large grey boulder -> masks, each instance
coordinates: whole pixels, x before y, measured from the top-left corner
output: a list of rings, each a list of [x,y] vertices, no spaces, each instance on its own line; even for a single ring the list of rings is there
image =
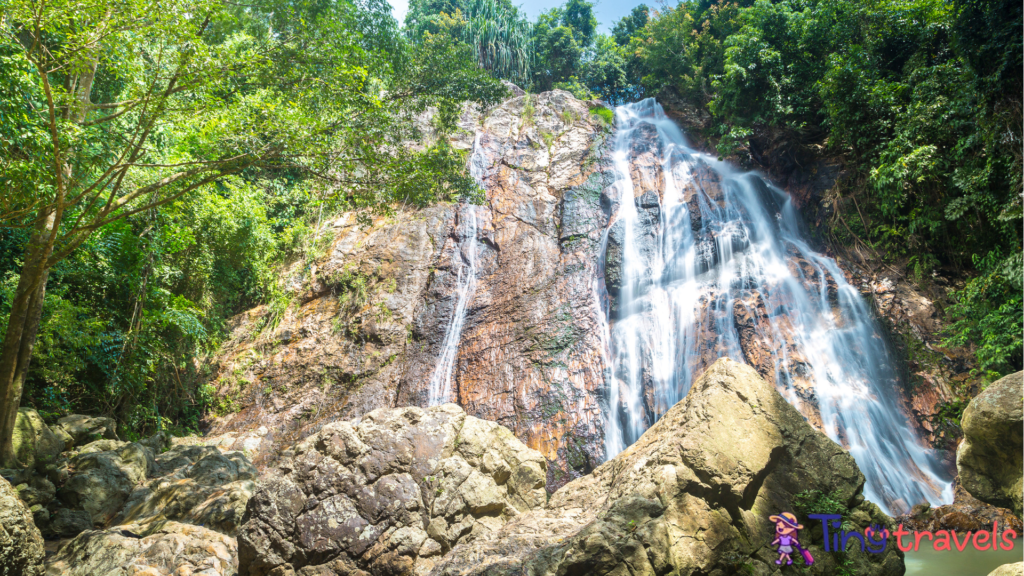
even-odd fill
[[[90,416],[75,414],[58,419],[57,427],[65,437],[69,448],[75,446],[81,446],[99,439],[118,440],[116,433],[116,422],[111,418]]]
[[[54,557],[48,560],[45,575],[50,576],[134,576],[138,575],[165,576],[201,575],[206,576],[233,576],[237,574],[236,545],[233,538],[202,527],[170,521],[145,525],[128,525],[102,530],[90,530],[82,533],[62,547]]]
[[[33,522],[33,516],[30,510],[19,498],[11,484],[0,477],[0,574],[7,576],[36,576],[42,573],[42,562],[44,555],[43,540],[39,531]]]
[[[115,520],[115,524],[146,524],[168,520],[176,520],[206,527],[233,536],[241,522],[247,502],[255,489],[256,469],[240,451],[223,454],[214,446],[177,446],[155,457],[156,477],[138,486],[132,491],[121,512]]]
[[[147,473],[155,467],[152,451],[136,443],[131,443],[112,450],[89,453],[72,457],[71,464],[76,472],[58,492],[59,499],[68,507],[87,511],[95,525],[106,525],[118,515],[134,488],[147,477]]]
[[[65,445],[63,440],[53,433],[43,420],[36,410],[29,408],[19,408],[13,432],[13,444],[15,455],[22,466],[30,467],[40,463],[53,462],[64,449]]]
[[[964,439],[957,451],[957,467],[961,483],[966,490],[979,500],[993,505],[1011,509],[1019,517],[1022,513],[1022,493],[1024,486],[1022,479],[1024,440],[1024,372],[1017,372],[993,383],[970,402],[964,413],[962,423]]]
[[[450,404],[429,408],[376,409],[357,421],[331,423],[297,446],[269,478],[261,481],[246,510],[245,522],[238,534],[240,573],[256,576],[275,574],[386,574],[393,576],[427,573],[444,551],[496,531],[509,520],[545,503],[546,462],[540,453],[527,447],[504,427],[466,415],[458,406]]]
[[[557,491],[544,507],[524,513],[497,530],[458,545],[433,569],[432,576],[479,575],[556,575],[755,574],[780,574],[771,542],[774,527],[768,516],[794,510],[794,496],[804,490],[819,490],[851,510],[846,520],[862,530],[867,524],[891,522],[875,505],[865,501],[861,493],[865,480],[849,453],[815,429],[751,367],[721,358],[696,381],[688,395],[623,453]],[[846,569],[857,575],[903,575],[902,554],[891,545],[881,555],[862,552],[851,545]],[[816,562],[805,568],[801,559],[794,562],[806,574],[838,574],[837,558],[822,550],[820,531],[811,530],[816,522],[801,518],[807,527],[800,535]]]

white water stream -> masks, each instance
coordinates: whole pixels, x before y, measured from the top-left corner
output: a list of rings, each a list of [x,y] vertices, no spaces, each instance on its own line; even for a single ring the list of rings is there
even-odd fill
[[[878,326],[862,296],[846,280],[834,260],[812,251],[800,229],[800,219],[788,196],[752,173],[742,173],[687,146],[684,136],[653,99],[617,108],[614,159],[619,206],[608,229],[620,226],[621,280],[614,311],[606,308],[604,316],[610,374],[606,446],[608,459],[638,439],[645,429],[686,394],[694,378],[707,366],[707,359],[725,356],[745,362],[735,318],[736,309],[769,317],[757,326],[757,338],[771,352],[776,386],[788,400],[809,418],[820,416],[822,431],[848,449],[866,477],[865,496],[891,513],[905,512],[912,504],[927,501],[934,505],[952,502],[952,486],[940,471],[935,455],[917,438],[895,396],[898,377]],[[639,155],[660,165],[660,201],[652,207],[650,197],[635,198],[632,171]],[[709,195],[709,176],[720,178],[721,196]],[[606,231],[602,255],[610,242]]]
[[[462,332],[465,323],[467,308],[474,295],[477,281],[478,253],[478,230],[477,213],[478,207],[467,203],[459,203],[457,211],[456,236],[458,240],[458,253],[452,257],[452,266],[457,268],[456,289],[456,304],[442,343],[441,351],[429,382],[428,403],[431,407],[452,401],[452,378]],[[484,168],[485,159],[480,143],[480,135],[476,134],[469,166],[470,173],[479,185],[483,186]]]

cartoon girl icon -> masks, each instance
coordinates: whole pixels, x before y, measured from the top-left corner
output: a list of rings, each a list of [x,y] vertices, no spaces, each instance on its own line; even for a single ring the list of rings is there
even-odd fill
[[[813,559],[808,551],[801,546],[798,537],[798,530],[803,529],[803,525],[798,523],[797,518],[792,513],[784,512],[779,515],[770,516],[769,520],[775,523],[776,528],[775,539],[770,543],[777,546],[777,552],[781,555],[775,564],[780,565],[785,561],[787,565],[792,565],[791,555],[795,550],[799,551],[808,565],[813,563]]]

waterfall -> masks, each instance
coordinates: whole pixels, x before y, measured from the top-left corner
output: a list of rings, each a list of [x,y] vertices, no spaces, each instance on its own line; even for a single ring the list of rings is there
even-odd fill
[[[455,307],[444,337],[440,354],[429,382],[428,405],[433,406],[451,401],[452,385],[452,377],[468,305],[474,294],[477,280],[478,253],[477,240],[478,227],[476,206],[464,202],[459,204],[457,213],[456,234],[458,241],[458,252],[452,259],[457,274],[455,291],[457,298]],[[469,165],[470,174],[479,185],[483,186],[485,156],[480,145],[480,133],[475,138]]]
[[[617,108],[613,157],[616,206],[602,242],[604,280],[609,297],[603,304],[609,377],[606,449],[608,459],[624,449],[688,392],[691,382],[719,356],[754,364],[805,417],[850,452],[866,477],[865,496],[891,513],[902,513],[918,502],[937,504],[952,502],[952,485],[939,468],[936,457],[916,435],[897,403],[899,379],[879,328],[862,296],[848,283],[834,260],[815,252],[805,239],[799,216],[788,196],[753,173],[739,173],[724,163],[689,148],[682,133],[652,98]]]

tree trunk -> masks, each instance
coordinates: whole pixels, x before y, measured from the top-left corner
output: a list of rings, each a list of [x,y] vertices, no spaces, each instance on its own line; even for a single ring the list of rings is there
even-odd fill
[[[46,285],[57,230],[65,207],[63,203],[72,175],[72,162],[63,160],[56,134],[58,129],[53,125],[54,164],[57,171],[55,202],[47,212],[41,213],[33,235],[27,247],[21,273],[0,355],[0,467],[19,467],[13,444],[13,433],[24,384],[28,371],[41,319]],[[64,111],[65,118],[80,124],[84,121],[91,105],[91,91],[98,65],[98,59],[92,59],[87,63],[84,71],[76,77],[69,77],[68,90],[74,94],[75,104]],[[65,158],[70,160],[75,154],[74,149],[67,149]],[[44,84],[47,79],[41,68]],[[51,122],[53,122],[53,111],[51,102]]]
[[[54,216],[52,213],[40,221],[28,245],[5,336],[0,354],[0,467],[19,467],[13,447],[13,431],[23,388],[40,323],[46,284],[49,271],[47,262],[52,252],[53,244],[51,232],[54,225]]]

